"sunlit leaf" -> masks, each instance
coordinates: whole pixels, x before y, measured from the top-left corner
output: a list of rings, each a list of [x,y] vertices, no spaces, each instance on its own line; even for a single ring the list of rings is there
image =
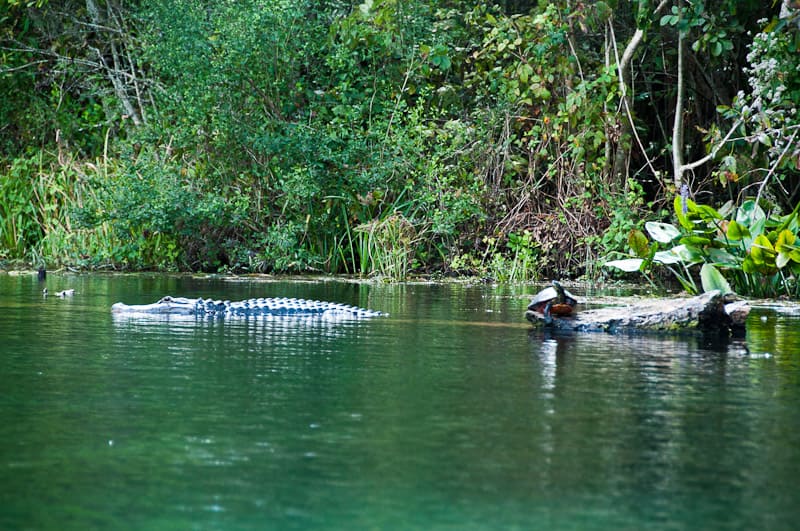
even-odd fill
[[[615,268],[621,270],[625,272],[634,272],[639,271],[641,267],[644,262],[644,260],[640,258],[631,258],[629,259],[623,259],[610,261],[603,264],[606,267],[610,267]]]
[[[680,232],[677,228],[670,224],[658,222],[648,222],[644,225],[647,231],[654,240],[663,243],[669,243],[680,236]]]
[[[734,220],[732,220],[728,223],[726,235],[728,239],[733,241],[737,241],[741,240],[746,237],[750,237],[750,233],[746,226],[743,225]]]
[[[768,238],[762,234],[759,234],[754,240],[751,250],[750,255],[757,266],[769,266],[774,262],[775,254],[774,248]]]
[[[793,248],[795,244],[796,239],[796,235],[787,229],[780,232],[777,238],[775,249],[781,252],[790,252]]]
[[[680,225],[687,230],[693,230],[695,224],[688,218],[688,214],[690,211],[690,205],[692,202],[688,197],[685,201],[680,195],[677,195],[674,200],[674,208],[675,214],[678,219]]]
[[[707,205],[696,205],[696,212],[698,212],[703,220],[708,221],[712,221],[716,219],[722,219],[722,215],[715,209]]]
[[[784,268],[787,264],[791,262],[791,257],[789,253],[779,252],[775,259],[776,267],[780,269]]]
[[[660,263],[665,265],[669,265],[681,263],[681,258],[675,253],[671,250],[666,251],[662,251],[656,252],[653,258],[654,262]]]
[[[732,292],[730,285],[718,269],[711,264],[706,263],[701,267],[700,274],[702,287],[704,292],[715,290],[718,290],[725,294]]]
[[[707,246],[711,244],[711,240],[709,238],[700,236],[685,236],[687,237],[681,238],[680,243],[689,246],[702,247]]]

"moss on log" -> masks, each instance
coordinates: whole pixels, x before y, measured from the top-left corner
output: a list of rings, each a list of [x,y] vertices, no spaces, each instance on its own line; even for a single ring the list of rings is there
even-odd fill
[[[728,302],[722,292],[715,290],[690,298],[676,298],[654,299],[624,305],[579,311],[571,317],[555,317],[549,327],[561,331],[617,333],[642,331],[668,333],[691,331],[731,333],[744,330],[745,323],[751,307],[744,301]],[[529,308],[525,315],[528,320],[535,324],[545,324],[544,316]]]

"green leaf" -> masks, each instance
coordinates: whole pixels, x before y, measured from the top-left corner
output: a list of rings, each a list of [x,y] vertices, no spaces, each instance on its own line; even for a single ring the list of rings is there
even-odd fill
[[[709,260],[716,264],[727,268],[738,269],[741,264],[741,259],[735,256],[726,250],[723,249],[711,248],[708,253]]]
[[[725,294],[732,292],[730,285],[718,269],[714,265],[706,263],[701,267],[700,274],[702,287],[704,292],[715,290],[718,290]]]
[[[688,246],[699,247],[703,247],[707,246],[711,244],[711,240],[709,238],[701,236],[687,236],[680,239],[680,243]]]
[[[762,209],[752,200],[748,200],[741,205],[737,211],[736,217],[736,221],[747,227],[751,234],[759,235],[763,233],[766,221],[766,215]]]
[[[776,268],[781,269],[791,262],[791,257],[789,253],[779,252],[776,257]]]
[[[796,235],[787,229],[785,229],[779,233],[777,239],[775,246],[775,249],[781,252],[789,252],[794,249],[796,239]]]
[[[669,250],[656,252],[653,259],[656,262],[667,265],[681,263],[688,265],[702,261],[702,256],[696,249],[690,248],[684,245],[678,245]]]
[[[715,209],[707,205],[696,205],[696,211],[704,221],[711,221],[721,219],[724,217]]]
[[[649,242],[645,234],[641,231],[637,229],[632,229],[629,234],[628,239],[628,244],[636,255],[641,258],[646,258],[649,254]]]
[[[728,225],[726,235],[729,240],[735,241],[739,241],[746,237],[750,237],[750,231],[743,225],[734,220],[731,220]]]
[[[640,258],[632,258],[628,259],[614,260],[602,264],[606,267],[610,267],[615,268],[621,270],[625,272],[635,272],[640,270],[644,260]]]
[[[670,224],[658,222],[646,222],[645,227],[652,238],[660,243],[669,243],[671,242],[680,236],[680,232],[677,228]]]
[[[752,257],[752,255],[748,255],[744,260],[742,264],[742,271],[747,274],[753,274],[758,272],[758,268],[757,265]]]
[[[551,96],[551,92],[542,86],[539,86],[534,88],[533,92],[533,96],[538,99],[544,101],[549,100]]]
[[[520,81],[525,84],[528,84],[529,80],[534,73],[533,68],[529,64],[525,63],[521,63],[518,68],[518,73]]]
[[[693,230],[694,224],[688,217],[687,215],[693,202],[687,198],[685,206],[686,208],[686,212],[684,212],[684,203],[683,198],[679,195],[677,195],[674,200],[674,208],[675,214],[678,219],[680,225],[687,230]]]
[[[666,25],[674,26],[678,24],[679,18],[677,15],[663,15],[660,21],[661,26],[668,26]]]
[[[766,266],[768,267],[774,264],[775,256],[775,251],[769,239],[764,234],[759,234],[754,240],[751,250],[750,255],[754,263],[759,267]]]

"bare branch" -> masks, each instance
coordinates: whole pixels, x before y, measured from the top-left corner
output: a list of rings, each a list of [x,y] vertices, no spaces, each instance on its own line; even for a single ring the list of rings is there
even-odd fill
[[[644,31],[640,28],[637,29],[623,52],[621,60],[618,61],[618,68],[622,74],[626,72],[634,53],[644,36]],[[654,11],[653,14],[654,17],[658,15],[668,3],[668,0],[661,0],[661,1]]]
[[[717,145],[712,148],[711,152],[704,157],[694,162],[682,165],[681,169],[681,173],[692,170],[700,166],[713,159],[721,148],[725,145],[733,133],[742,123],[742,119],[738,119],[731,128],[726,135]]]
[[[765,177],[758,191],[756,199],[756,203],[757,205],[763,192],[770,178],[774,173],[780,163],[786,155],[790,147],[795,147],[794,141],[800,131],[800,129],[796,129],[791,137],[787,143],[781,154],[773,164],[769,170],[768,174]]]
[[[19,66],[13,67],[0,67],[0,73],[8,73],[16,71],[34,67],[40,64],[46,64],[49,62],[46,60],[36,60]]]
[[[621,97],[626,116],[630,125],[630,130],[635,138],[648,167],[649,167],[654,176],[659,174],[648,155],[646,150],[638,134],[634,121],[632,112],[630,108],[629,97],[627,93],[625,82],[623,80],[623,73],[620,66],[622,64],[619,58],[616,46],[616,38],[614,33],[613,26],[609,23],[611,34],[611,43],[612,41],[618,68],[618,73],[620,80]]]

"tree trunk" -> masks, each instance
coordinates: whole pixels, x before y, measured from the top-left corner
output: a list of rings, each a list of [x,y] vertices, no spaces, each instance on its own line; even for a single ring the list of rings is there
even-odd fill
[[[623,178],[627,176],[627,172],[630,150],[630,138],[636,134],[633,123],[632,102],[630,91],[632,85],[631,64],[633,57],[644,37],[644,29],[638,27],[631,37],[621,57],[617,57],[617,68],[620,85],[621,97],[621,109],[625,116],[619,122],[618,130],[613,132],[617,140],[611,172],[611,177],[621,182]],[[661,0],[653,12],[654,20],[668,4],[668,0]],[[616,41],[611,18],[608,23],[611,38],[609,40],[614,48],[616,56]]]
[[[680,190],[683,183],[683,174],[684,170],[683,157],[683,125],[684,87],[684,73],[683,69],[684,49],[684,34],[678,29],[677,66],[677,78],[675,114],[672,137],[672,154],[674,173],[674,183],[676,190]]]

